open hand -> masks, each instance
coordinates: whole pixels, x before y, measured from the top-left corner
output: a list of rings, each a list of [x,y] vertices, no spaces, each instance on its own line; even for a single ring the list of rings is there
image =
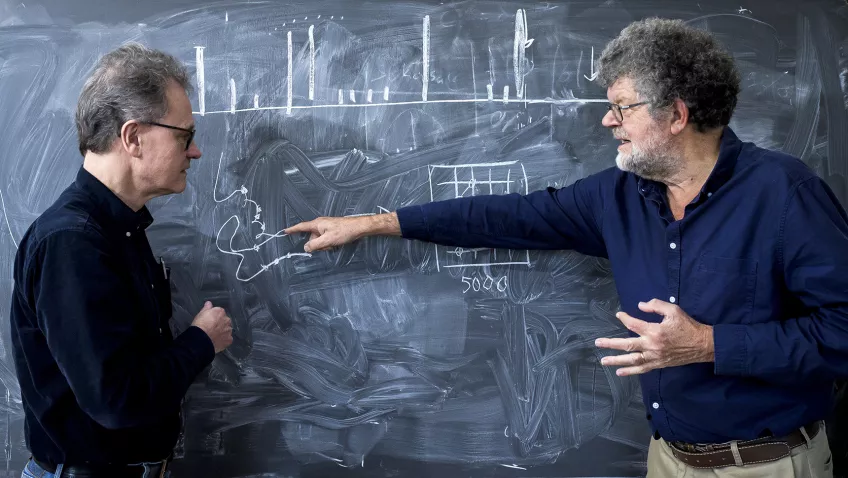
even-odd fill
[[[622,355],[602,357],[601,364],[605,366],[620,366],[624,367],[617,370],[617,375],[622,376],[641,374],[654,369],[704,362],[714,361],[713,330],[711,326],[697,322],[678,306],[658,299],[654,299],[646,303],[641,301],[638,306],[641,311],[663,315],[663,320],[659,323],[652,323],[637,319],[624,312],[619,312],[615,315],[628,329],[638,334],[636,338],[598,338],[594,344],[599,347],[630,352]]]

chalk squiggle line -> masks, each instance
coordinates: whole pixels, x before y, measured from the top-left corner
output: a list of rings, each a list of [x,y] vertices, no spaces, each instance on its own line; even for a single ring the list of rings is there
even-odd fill
[[[213,198],[216,203],[221,203],[228,200],[238,194],[242,194],[244,198],[244,205],[252,204],[256,211],[250,224],[258,224],[262,232],[256,235],[253,239],[258,240],[264,236],[265,240],[250,247],[242,249],[234,249],[233,242],[241,224],[237,215],[233,215],[221,226],[216,235],[216,248],[222,253],[239,257],[239,263],[235,273],[238,281],[247,282],[252,280],[272,267],[278,265],[281,261],[295,257],[311,257],[311,253],[288,253],[278,257],[266,264],[262,264],[260,270],[247,278],[240,277],[241,268],[245,259],[244,252],[252,251],[258,252],[262,246],[273,239],[287,236],[282,230],[272,234],[265,233],[265,225],[261,218],[262,207],[248,197],[248,189],[242,185],[240,189],[235,190],[226,197],[219,200],[217,196],[217,189],[223,155],[222,151],[217,171],[213,191]],[[221,233],[233,219],[237,222],[229,241],[229,251],[221,248],[220,243]]]

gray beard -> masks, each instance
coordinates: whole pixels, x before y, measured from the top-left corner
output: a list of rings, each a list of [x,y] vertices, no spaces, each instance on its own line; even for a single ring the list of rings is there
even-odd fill
[[[636,175],[649,180],[660,181],[671,178],[678,172],[681,165],[679,158],[672,154],[668,143],[649,144],[648,150],[641,150],[637,148],[631,142],[631,152],[628,154],[623,154],[619,152],[616,158],[616,165],[623,171],[631,172]]]

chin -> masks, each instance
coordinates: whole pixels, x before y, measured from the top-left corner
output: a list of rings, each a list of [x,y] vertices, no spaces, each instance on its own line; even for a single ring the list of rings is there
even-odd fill
[[[633,172],[630,162],[632,161],[630,155],[626,155],[620,152],[616,156],[615,162],[617,167],[621,170],[627,172]]]
[[[184,192],[187,186],[187,180],[184,174],[182,177],[176,180],[172,183],[172,187],[170,187],[170,194],[178,194]]]

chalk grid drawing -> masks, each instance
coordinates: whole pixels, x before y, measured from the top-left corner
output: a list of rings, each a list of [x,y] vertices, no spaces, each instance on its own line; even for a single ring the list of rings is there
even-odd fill
[[[482,194],[492,194],[529,193],[528,178],[524,166],[517,161],[498,162],[457,165],[428,165],[428,178],[431,200],[444,199],[446,195],[453,198],[469,197]],[[499,250],[487,248],[475,248],[471,249],[434,245],[437,270],[452,268],[499,266],[531,266],[529,250]]]

